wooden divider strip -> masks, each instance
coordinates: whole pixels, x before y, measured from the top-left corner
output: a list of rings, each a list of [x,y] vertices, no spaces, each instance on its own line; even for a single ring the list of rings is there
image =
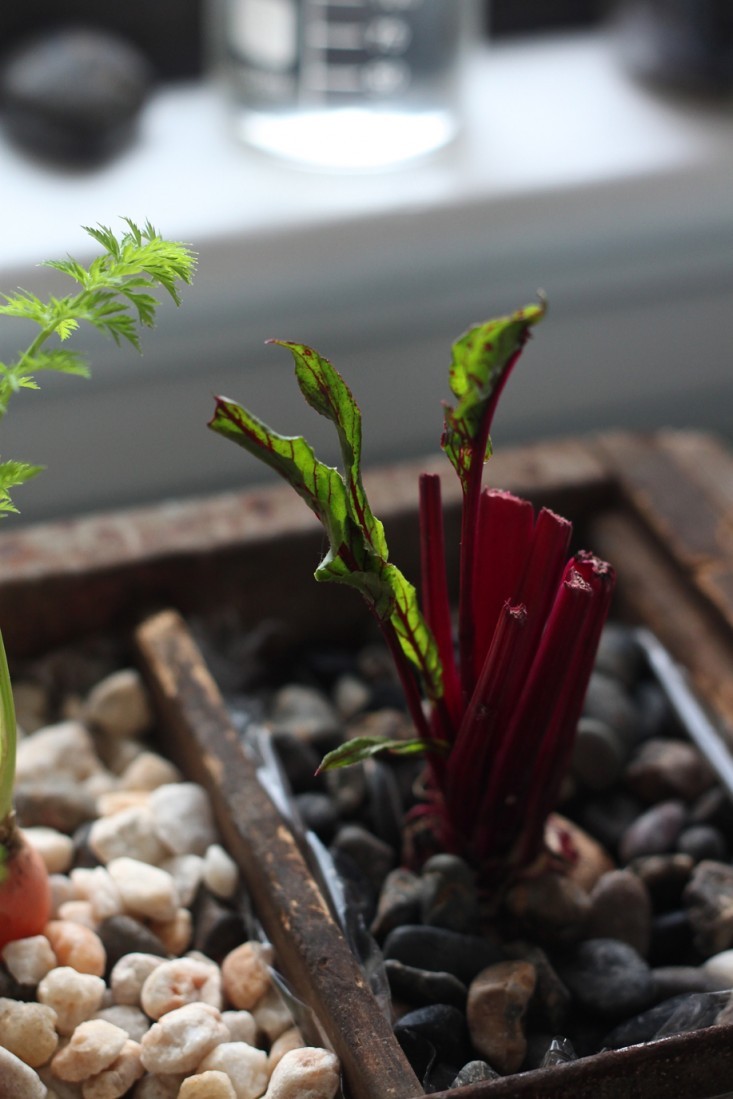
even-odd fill
[[[224,702],[185,623],[176,612],[165,611],[145,621],[135,633],[142,670],[156,703],[163,746],[189,777],[207,788],[224,841],[240,867],[263,926],[275,949],[278,965],[298,996],[311,1007],[341,1061],[350,1099],[414,1099],[424,1092],[395,1039],[308,868],[291,831],[257,778],[256,765],[246,754],[228,716]]]

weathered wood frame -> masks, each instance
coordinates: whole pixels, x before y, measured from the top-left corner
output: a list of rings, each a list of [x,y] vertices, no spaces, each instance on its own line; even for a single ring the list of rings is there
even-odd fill
[[[346,639],[358,633],[364,613],[352,593],[314,585],[310,579],[322,542],[316,521],[286,488],[278,487],[10,531],[0,536],[0,619],[11,661],[96,630],[129,629],[160,608],[173,607],[185,614],[225,604],[237,606],[246,625],[267,618],[283,618],[302,638],[312,631]],[[490,481],[560,511],[574,520],[584,544],[613,562],[619,573],[618,609],[652,628],[682,664],[733,745],[733,459],[719,442],[703,434],[667,432],[649,436],[614,434],[526,447],[497,455],[490,465]],[[355,968],[293,840],[259,787],[230,727],[216,688],[175,614],[151,619],[137,634],[142,663],[158,697],[164,740],[190,776],[210,788],[222,830],[249,883],[286,975],[311,1003],[343,1062],[352,1099],[416,1099],[421,1091]],[[465,1099],[638,1096],[642,1099],[707,1099],[733,1085],[733,1036],[729,1027],[718,1027],[453,1092]],[[384,520],[393,557],[409,576],[417,576],[416,499],[418,469],[434,468],[442,472],[449,527],[457,535],[459,496],[453,479],[443,462],[373,472],[367,484],[374,511]]]

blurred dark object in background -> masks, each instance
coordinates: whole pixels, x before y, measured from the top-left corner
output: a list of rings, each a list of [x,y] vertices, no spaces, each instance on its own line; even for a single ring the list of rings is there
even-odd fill
[[[5,55],[0,70],[0,97],[3,123],[8,136],[26,152],[50,161],[79,166],[91,166],[103,162],[124,148],[133,139],[139,114],[145,102],[151,82],[151,66],[144,54],[125,37],[111,31],[79,27],[47,28],[31,38],[24,37],[18,47]]]
[[[713,94],[724,94],[733,90],[733,0],[620,0],[611,21],[625,62],[635,75],[656,85],[674,90]]]
[[[531,33],[590,27],[600,22],[607,7],[605,0],[488,0],[485,6],[485,23],[488,33],[492,38]]]
[[[126,37],[146,55],[159,78],[166,80],[184,79],[200,75],[204,66],[204,24],[210,0],[120,0],[116,4],[104,0],[27,0],[19,5],[6,0],[0,6],[0,51],[4,52],[26,37],[34,36],[47,28],[71,25],[85,25],[116,32]],[[492,38],[590,26],[600,23],[605,0],[478,0],[484,11],[483,27]]]
[[[116,3],[85,0],[26,0],[24,4],[0,3],[0,51],[4,52],[23,38],[34,35],[48,27],[76,24],[103,28],[123,34],[146,55],[161,79],[174,80],[200,75],[204,66],[204,22],[208,0],[126,0]],[[607,3],[603,0],[478,0],[484,9],[483,27],[492,38],[593,26],[600,22]]]
[[[588,28],[602,24],[609,13],[630,70],[649,80],[675,87],[717,91],[733,87],[733,0],[501,0],[477,0],[483,6],[483,29],[491,39]],[[205,22],[210,0],[125,0],[117,3],[83,0],[28,0],[18,5],[7,1],[0,4],[0,53],[4,53],[25,39],[47,29],[78,25],[109,30],[126,38],[146,56],[158,79],[175,80],[200,76],[205,64]]]
[[[115,32],[125,38],[145,56],[159,79],[176,80],[199,75],[203,68],[204,41],[203,24],[205,0],[121,0],[115,3],[103,0],[25,0],[20,4],[5,0],[0,6],[0,49],[3,53],[45,30],[78,25]]]

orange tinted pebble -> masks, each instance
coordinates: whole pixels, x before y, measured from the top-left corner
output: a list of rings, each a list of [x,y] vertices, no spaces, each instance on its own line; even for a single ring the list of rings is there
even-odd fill
[[[103,944],[96,933],[82,924],[66,920],[52,920],[45,926],[44,933],[49,941],[58,961],[58,966],[67,966],[79,972],[101,977],[104,975],[106,964],[106,954]]]
[[[235,1008],[249,1010],[254,1007],[271,986],[271,980],[268,966],[272,960],[271,948],[257,942],[247,942],[234,949],[224,959],[221,966],[223,989],[227,1000]]]

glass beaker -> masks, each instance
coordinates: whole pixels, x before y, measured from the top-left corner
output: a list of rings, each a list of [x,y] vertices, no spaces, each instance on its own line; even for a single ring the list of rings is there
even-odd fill
[[[270,153],[310,166],[340,169],[364,169],[386,167],[427,154],[447,144],[459,131],[461,62],[471,32],[473,0],[224,0],[224,62],[226,79],[234,104],[237,131],[246,142]]]

